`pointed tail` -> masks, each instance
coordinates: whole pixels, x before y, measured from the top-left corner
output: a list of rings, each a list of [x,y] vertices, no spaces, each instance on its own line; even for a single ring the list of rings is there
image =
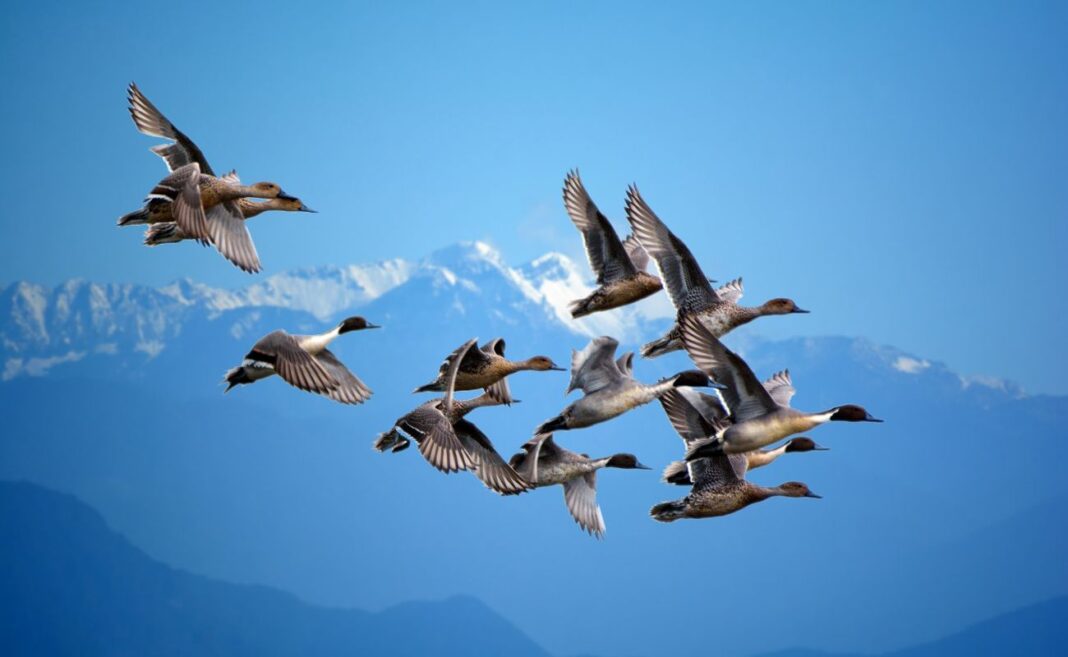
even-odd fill
[[[642,346],[640,352],[644,358],[655,358],[674,351],[680,350],[682,346],[676,331],[673,330],[667,334]]]
[[[144,244],[148,246],[154,246],[169,243],[176,243],[185,239],[185,236],[174,222],[160,222],[162,223],[151,224],[146,231],[144,239]]]
[[[566,425],[566,421],[563,415],[559,415],[543,423],[535,430],[534,434],[537,435],[551,433],[555,431],[569,429]]]
[[[135,211],[126,214],[119,218],[117,222],[117,226],[122,226],[148,224],[149,212],[146,206]]]
[[[656,520],[662,522],[670,522],[685,517],[685,506],[681,501],[664,502],[653,506],[650,510],[650,515]]]
[[[577,319],[585,316],[591,314],[591,310],[589,307],[589,298],[580,299],[569,302],[568,307],[569,310],[573,319]]]
[[[244,367],[239,366],[228,370],[225,376],[225,380],[228,385],[224,392],[224,393],[228,392],[237,385],[248,384],[253,382],[252,379],[247,376]]]
[[[692,483],[690,479],[689,472],[685,461],[674,461],[667,466],[663,471],[661,480],[665,483],[680,485],[691,485]]]

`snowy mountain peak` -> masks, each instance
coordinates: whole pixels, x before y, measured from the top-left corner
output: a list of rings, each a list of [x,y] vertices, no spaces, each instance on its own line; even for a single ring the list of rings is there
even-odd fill
[[[428,322],[455,321],[500,325],[504,332],[521,331],[521,326],[588,337],[611,335],[626,343],[642,342],[663,329],[674,313],[666,294],[659,294],[626,307],[577,320],[570,318],[569,303],[588,295],[594,288],[588,266],[551,251],[517,268],[508,265],[498,250],[483,241],[453,243],[419,260],[392,259],[376,263],[317,267],[276,273],[238,290],[219,289],[185,278],[159,288],[130,284],[100,284],[74,278],[53,288],[21,281],[0,289],[0,374],[4,380],[24,375],[41,376],[56,367],[98,355],[125,356],[131,365],[159,356],[174,341],[197,329],[215,335],[214,321],[225,322],[224,333],[245,338],[262,329],[271,330],[279,320],[294,330],[312,330],[368,305],[379,321],[400,320],[420,326]],[[791,365],[791,360],[820,357],[826,350],[848,352],[851,360],[893,376],[937,378],[949,386],[979,394],[1018,397],[1024,393],[1014,384],[992,377],[961,377],[941,364],[891,348],[852,338],[800,338],[781,358],[758,366],[777,369]],[[745,354],[754,336],[735,335],[735,348]]]

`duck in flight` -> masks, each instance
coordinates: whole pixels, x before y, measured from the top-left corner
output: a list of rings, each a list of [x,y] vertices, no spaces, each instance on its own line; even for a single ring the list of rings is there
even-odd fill
[[[602,513],[596,498],[596,487],[597,471],[603,468],[638,469],[651,469],[640,463],[634,455],[625,453],[616,454],[609,457],[594,458],[568,450],[556,444],[551,434],[539,434],[522,446],[522,450],[511,457],[509,465],[527,481],[537,488],[558,485],[563,487],[565,503],[572,517],[581,528],[597,538],[603,537],[606,529]]]
[[[682,439],[687,450],[715,435],[730,423],[728,414],[719,397],[705,394],[693,389],[683,387],[671,391],[660,398],[660,402],[672,426]],[[807,437],[794,437],[775,449],[753,450],[742,454],[745,458],[744,467],[746,471],[769,464],[784,454],[826,450]],[[680,485],[692,485],[686,461],[682,460],[670,463],[662,473],[662,482]],[[777,399],[785,397],[787,403],[792,392],[786,393],[780,383],[784,376],[789,382],[788,373],[784,372],[777,373],[762,384]]]
[[[458,369],[455,375],[454,390],[461,391],[484,389],[490,397],[504,404],[510,404],[512,400],[506,377],[516,372],[527,370],[540,371],[565,371],[546,356],[537,356],[521,361],[512,361],[505,357],[505,343],[503,338],[496,338],[486,343],[480,348],[465,350],[466,354],[458,364]],[[449,370],[455,351],[441,365],[437,376],[434,381],[416,388],[413,393],[446,391]]]
[[[650,509],[650,514],[656,521],[669,522],[685,518],[703,518],[727,515],[774,496],[820,498],[810,491],[806,484],[799,482],[787,482],[775,487],[766,487],[753,484],[745,479],[745,456],[741,454],[727,454],[721,452],[710,456],[687,462],[689,478],[692,483],[691,493],[681,499],[657,504]]]
[[[281,330],[276,330],[257,341],[240,365],[229,370],[224,377],[227,384],[226,392],[239,385],[247,385],[277,374],[289,384],[302,390],[322,395],[344,404],[357,404],[366,401],[373,392],[326,347],[342,334],[354,331],[380,328],[355,315],[346,319],[329,331],[316,335],[293,335]]]
[[[573,318],[577,319],[594,313],[615,308],[632,303],[653,294],[662,288],[660,280],[645,272],[649,259],[641,245],[633,235],[621,242],[610,222],[599,210],[590,197],[581,180],[576,169],[566,175],[563,191],[564,206],[569,216],[582,235],[589,263],[597,278],[598,288],[587,297],[573,301],[568,305]]]
[[[243,185],[234,171],[218,177],[196,144],[168,120],[132,82],[128,89],[129,111],[138,130],[147,135],[173,140],[173,143],[154,146],[151,150],[163,159],[170,173],[151,190],[143,207],[120,218],[118,222],[120,226],[173,222],[190,238],[212,243],[220,253],[238,267],[250,273],[258,272],[261,268],[257,252],[245,224],[240,202],[242,198],[296,199],[284,193],[279,185],[271,182],[259,182],[252,185]]]
[[[723,451],[734,455],[759,449],[795,434],[804,432],[828,421],[882,422],[858,405],[843,405],[816,413],[798,411],[787,405],[793,393],[792,385],[777,391],[774,396],[762,384],[742,358],[724,346],[694,314],[681,319],[681,334],[686,351],[695,364],[704,372],[725,386],[720,392],[729,412],[730,424],[719,428],[713,436],[690,450],[687,460]]]
[[[677,314],[677,322],[686,316],[695,316],[717,337],[721,337],[730,331],[761,316],[809,312],[798,307],[794,301],[784,298],[773,299],[757,307],[744,307],[737,304],[742,295],[741,278],[731,282],[719,290],[714,289],[690,250],[679,238],[672,233],[647,204],[636,187],[632,185],[627,190],[626,213],[634,234],[654,261]],[[644,357],[653,358],[682,348],[676,323],[666,335],[643,346],[641,352]]]
[[[267,211],[302,212],[315,213],[316,211],[309,208],[298,198],[274,198],[256,202],[242,197],[237,202],[243,218],[247,220],[257,216]],[[144,237],[144,244],[149,247],[195,239],[182,231],[175,222],[161,222],[148,224]]]
[[[468,401],[454,399],[455,384],[461,364],[469,351],[474,348],[476,340],[472,339],[450,354],[445,361],[446,371],[444,397],[428,401],[398,419],[390,430],[380,435],[373,446],[380,452],[390,449],[394,452],[404,450],[413,439],[419,446],[419,451],[430,465],[445,473],[470,470],[490,489],[502,495],[512,495],[528,491],[532,486],[503,460],[488,437],[464,417],[477,407],[497,405],[503,402],[487,393]]]
[[[570,385],[567,390],[582,389],[584,396],[564,409],[559,415],[545,422],[535,430],[535,434],[547,434],[555,431],[587,427],[611,419],[639,406],[649,403],[677,386],[718,387],[705,373],[694,370],[683,371],[649,386],[634,379],[630,372],[630,360],[626,355],[620,359],[627,371],[622,371],[614,356],[619,342],[607,335],[593,339],[582,351],[573,351]]]

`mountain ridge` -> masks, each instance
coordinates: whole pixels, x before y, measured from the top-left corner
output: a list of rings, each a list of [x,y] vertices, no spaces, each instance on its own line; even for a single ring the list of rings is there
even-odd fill
[[[401,655],[447,654],[549,656],[541,647],[474,596],[458,595],[434,602],[408,602],[376,612],[318,607],[272,587],[228,583],[185,572],[152,559],[107,525],[99,513],[76,498],[27,483],[1,481],[0,486],[0,513],[6,520],[0,528],[0,568],[5,584],[0,625],[0,644],[12,654],[56,655],[187,654],[267,655],[317,655],[360,654]]]
[[[643,340],[667,327],[674,314],[665,296],[659,295],[630,307],[578,320],[570,319],[567,303],[593,290],[585,265],[552,251],[516,268],[506,264],[501,254],[484,241],[451,244],[419,260],[389,259],[370,264],[328,265],[280,272],[237,289],[214,288],[186,277],[156,288],[132,283],[99,283],[74,278],[51,288],[21,280],[0,288],[0,380],[7,381],[22,376],[41,376],[56,368],[95,357],[123,355],[140,358],[139,364],[157,357],[190,322],[228,319],[232,334],[264,312],[291,313],[297,325],[313,327],[337,320],[342,314],[374,309],[376,304],[395,308],[425,303],[423,296],[457,288],[474,295],[490,293],[493,298],[481,300],[578,336],[613,335],[625,343]],[[892,369],[909,374],[951,371],[944,364],[894,348],[869,342],[861,346],[891,359]],[[1027,395],[1017,384],[998,377],[957,375],[961,386],[1000,391],[1015,398]],[[740,352],[759,338],[746,328],[732,334]],[[451,309],[459,311],[465,304],[457,301]]]

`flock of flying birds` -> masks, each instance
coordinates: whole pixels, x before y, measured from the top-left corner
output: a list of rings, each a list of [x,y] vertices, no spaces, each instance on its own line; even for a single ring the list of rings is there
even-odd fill
[[[685,497],[653,506],[649,514],[660,522],[727,515],[773,496],[818,497],[799,481],[766,488],[746,480],[748,470],[769,464],[783,454],[825,449],[800,434],[828,421],[880,422],[860,406],[847,404],[816,412],[802,412],[789,406],[795,391],[787,369],[761,382],[742,358],[719,341],[729,331],[760,316],[805,313],[791,299],[777,298],[755,307],[739,306],[743,291],[741,278],[715,288],[689,249],[654,213],[634,185],[627,189],[626,215],[633,233],[623,241],[589,196],[575,170],[565,178],[563,197],[566,211],[582,235],[589,263],[597,278],[597,290],[569,305],[574,318],[622,307],[666,289],[678,316],[669,333],[641,347],[642,357],[651,358],[684,349],[697,367],[646,385],[633,377],[633,352],[616,358],[618,340],[606,336],[595,338],[582,350],[572,352],[569,393],[578,388],[584,395],[538,427],[519,452],[505,462],[486,435],[465,417],[479,407],[512,404],[507,377],[519,371],[563,370],[545,355],[514,361],[505,356],[505,340],[498,338],[480,346],[470,339],[446,357],[433,381],[413,391],[444,393],[408,411],[374,441],[375,450],[400,452],[415,441],[424,460],[443,473],[469,471],[498,494],[509,495],[560,484],[569,513],[582,528],[600,538],[606,528],[596,497],[596,472],[602,468],[647,469],[632,453],[593,458],[558,445],[553,433],[596,425],[657,399],[685,447],[681,459],[666,466],[662,481],[691,488]],[[118,219],[119,226],[147,224],[145,243],[150,246],[192,240],[214,247],[227,259],[248,273],[262,268],[245,221],[267,210],[312,211],[272,181],[243,186],[234,171],[217,177],[201,150],[131,84],[128,90],[129,110],[139,132],[170,141],[150,149],[162,157],[171,172],[150,191],[143,207]],[[294,335],[278,329],[257,341],[241,363],[226,373],[227,389],[277,375],[290,385],[347,404],[363,403],[372,391],[326,347],[341,334],[378,327],[361,317],[351,317],[320,335]],[[483,391],[471,399],[458,399],[457,391]],[[646,272],[651,257],[660,277]]]

